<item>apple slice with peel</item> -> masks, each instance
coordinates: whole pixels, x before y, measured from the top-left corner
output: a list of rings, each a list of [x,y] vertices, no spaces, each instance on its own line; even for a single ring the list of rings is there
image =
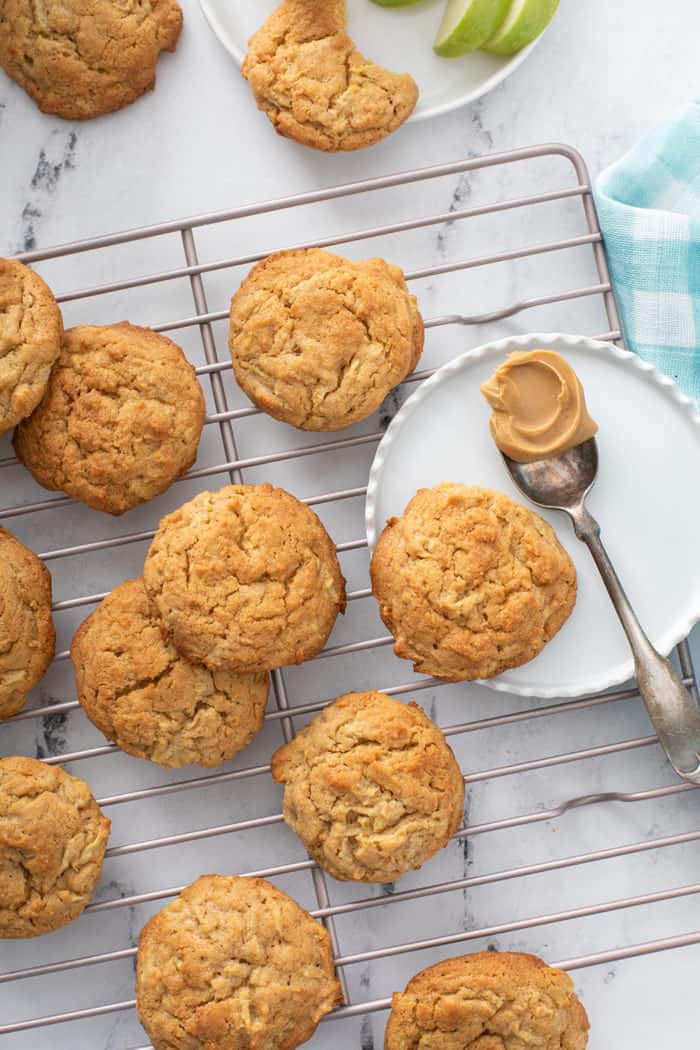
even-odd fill
[[[436,53],[443,57],[456,57],[478,48],[494,34],[508,12],[510,0],[449,0],[433,47]]]
[[[511,55],[522,49],[534,41],[546,28],[553,18],[560,0],[512,0],[510,8],[500,25],[489,39],[481,45],[481,50],[500,55]]]
[[[394,7],[399,7],[412,5],[422,1],[420,0],[373,0],[373,2],[379,6]]]

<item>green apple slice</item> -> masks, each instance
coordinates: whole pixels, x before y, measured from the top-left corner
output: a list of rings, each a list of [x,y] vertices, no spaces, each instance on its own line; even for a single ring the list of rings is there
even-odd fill
[[[478,48],[493,35],[507,14],[510,0],[449,0],[434,45],[435,52],[442,57],[456,57]]]
[[[553,18],[560,0],[512,0],[511,6],[504,19],[493,35],[481,45],[482,50],[499,55],[511,55],[522,49],[534,41],[546,28]]]
[[[422,1],[420,0],[373,0],[374,3],[380,6],[393,7],[399,7],[412,5]]]

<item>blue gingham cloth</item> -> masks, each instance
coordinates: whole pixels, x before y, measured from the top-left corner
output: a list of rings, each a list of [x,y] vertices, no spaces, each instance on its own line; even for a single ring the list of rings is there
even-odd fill
[[[595,198],[628,347],[677,381],[686,393],[700,401],[700,99],[646,135],[628,154],[601,174],[595,188]]]

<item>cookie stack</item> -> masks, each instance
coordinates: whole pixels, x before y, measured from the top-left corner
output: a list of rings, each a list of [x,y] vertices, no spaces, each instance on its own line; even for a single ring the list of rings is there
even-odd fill
[[[269,670],[313,658],[323,648],[339,613],[345,610],[345,587],[334,545],[314,511],[280,488],[240,485],[202,493],[160,522],[146,559],[143,578],[128,582],[115,589],[80,627],[71,646],[79,700],[93,724],[128,753],[170,768],[193,764],[211,767],[222,763],[247,746],[262,725],[269,688]]]
[[[17,456],[42,487],[63,492],[95,509],[118,516],[161,493],[190,468],[195,459],[205,417],[204,398],[193,368],[177,345],[158,333],[125,322],[107,326],[80,326],[65,332],[41,402],[30,416],[19,423],[13,440]]]
[[[269,688],[267,673],[214,672],[201,663],[189,661],[163,636],[161,624],[149,601],[141,578],[123,583],[110,593],[77,631],[70,646],[79,700],[91,722],[110,740],[131,756],[147,759],[167,768],[198,764],[206,768],[219,765],[250,744],[255,733],[262,727]]]
[[[118,516],[161,493],[190,468],[195,459],[205,417],[204,398],[193,368],[177,344],[156,332],[124,322],[105,326],[80,326],[64,331],[60,310],[50,289],[37,274],[16,260],[0,259],[0,435],[15,427],[14,446],[18,457],[42,487],[63,492],[95,509]]]

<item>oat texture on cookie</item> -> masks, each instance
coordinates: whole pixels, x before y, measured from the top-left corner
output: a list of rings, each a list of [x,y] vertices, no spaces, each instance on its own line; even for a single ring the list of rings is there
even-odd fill
[[[3,0],[0,10],[0,65],[34,100],[42,111],[72,120],[88,119],[123,108],[154,87],[157,58],[162,50],[174,51],[182,26],[182,12],[175,0],[81,0]]]
[[[267,486],[227,486],[215,492],[203,492],[161,521],[144,565],[144,583],[169,640],[185,656],[215,670],[261,671],[307,660],[318,654],[328,637],[338,615],[345,607],[345,587],[334,545],[318,517],[311,509],[284,490]]]
[[[441,731],[415,703],[406,705],[380,692],[349,693],[335,700],[290,742],[282,746],[272,758],[272,772],[275,779],[285,783],[284,816],[318,864],[337,879],[387,883],[420,866],[446,844],[461,824],[464,799],[464,781],[458,764]]]
[[[575,994],[571,978],[562,971],[548,966],[536,956],[519,953],[482,952],[446,960],[426,969],[411,979],[404,992],[394,994],[384,1044],[385,1050],[504,1050],[586,1050],[589,1024],[585,1010]]]
[[[78,697],[90,720],[111,740],[129,754],[172,768],[195,764],[210,768],[226,761],[249,744],[255,732],[262,728],[269,686],[268,673],[243,673],[210,670],[202,664],[190,662],[163,638],[160,623],[146,595],[141,578],[123,583],[108,595],[78,629],[71,646]]]
[[[301,429],[333,432],[362,420],[378,408],[385,396],[414,369],[423,349],[423,325],[415,297],[409,295],[402,271],[378,258],[355,262],[319,249],[301,249],[274,254],[255,266],[232,299],[229,341],[235,376],[242,389],[264,412]]]
[[[43,487],[62,491],[95,509],[119,515],[163,492],[194,463],[205,416],[204,398],[193,369],[178,346],[169,339],[146,328],[123,323],[104,327],[80,326],[65,332],[61,355],[53,369],[45,397],[30,418],[22,422],[15,432],[14,445],[19,458]]]
[[[576,575],[573,563],[549,525],[536,514],[500,493],[446,482],[436,488],[419,490],[400,518],[390,519],[379,540],[371,561],[372,584],[383,621],[396,639],[395,654],[413,661],[415,670],[453,681],[490,678],[533,659],[562,626],[575,606]]]
[[[61,313],[50,289],[38,275],[17,260],[0,258],[0,434],[7,432],[35,409],[45,393],[52,366],[60,354],[63,329]]]
[[[27,938],[51,932],[75,919],[87,905],[99,880],[111,822],[104,816],[86,784],[58,767],[25,757],[0,758],[0,938]]]
[[[51,611],[52,597],[51,576],[40,558],[0,526],[0,720],[10,717],[22,708],[27,694],[43,677],[53,657],[55,648],[55,631]]]
[[[267,115],[278,133],[310,147],[326,151],[354,150],[370,146],[396,130],[413,113],[418,97],[418,88],[411,75],[392,73],[360,54],[346,30],[345,0],[284,0],[251,39],[242,71],[249,83],[259,108]]]
[[[311,1037],[319,1021],[340,999],[340,988],[334,972],[331,944],[326,930],[284,893],[262,879],[207,874],[185,889],[174,901],[150,919],[141,932],[137,962],[137,1005],[140,1018],[156,1050],[210,1050],[227,1047],[267,1050],[293,1050]]]

